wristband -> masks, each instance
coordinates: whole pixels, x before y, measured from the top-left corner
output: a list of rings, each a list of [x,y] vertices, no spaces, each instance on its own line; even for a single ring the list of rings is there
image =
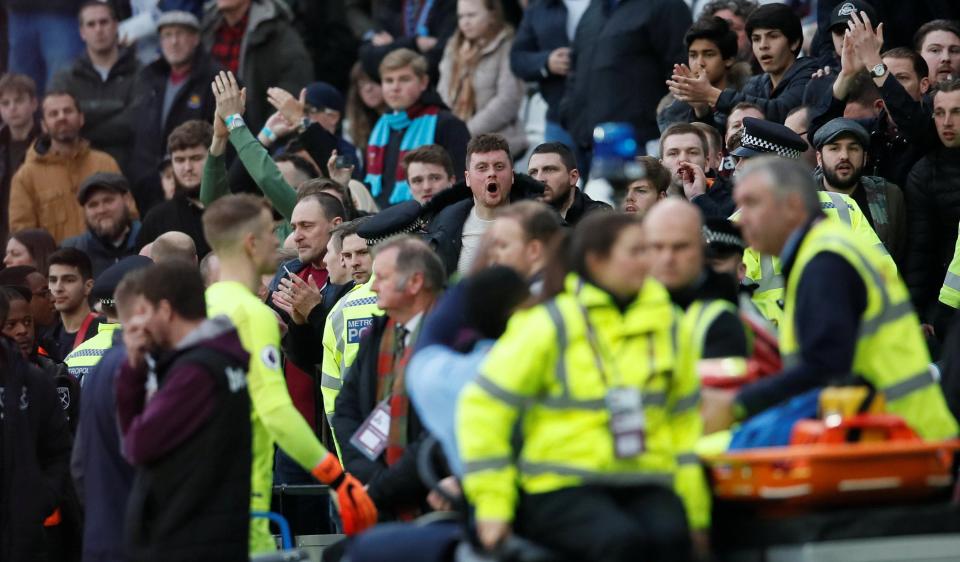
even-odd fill
[[[232,131],[240,127],[245,125],[244,121],[242,117],[239,113],[235,113],[226,117],[224,121],[228,131]]]
[[[266,137],[270,142],[276,141],[277,137],[276,133],[271,130],[268,126],[264,125],[260,133]]]

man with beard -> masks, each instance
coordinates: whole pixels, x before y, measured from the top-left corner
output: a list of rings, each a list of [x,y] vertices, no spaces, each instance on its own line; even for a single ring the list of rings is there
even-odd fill
[[[80,131],[84,124],[84,117],[74,97],[70,93],[53,91],[47,94],[42,101],[42,127],[44,134],[27,152],[26,161],[12,179],[9,208],[10,232],[30,228],[44,228],[59,242],[68,237],[80,235],[84,229],[84,212],[75,201],[80,181],[97,171],[120,173],[116,161],[106,153],[91,149],[88,141],[81,138]]]
[[[896,263],[901,264],[907,235],[906,209],[902,192],[898,186],[881,177],[863,174],[870,142],[870,135],[864,127],[855,121],[843,118],[832,120],[818,130],[813,137],[818,164],[822,169],[821,189],[844,194],[854,199],[863,211],[870,224]]]
[[[544,194],[541,200],[555,209],[569,226],[574,226],[590,212],[597,210],[609,210],[610,206],[605,203],[593,200],[576,186],[580,176],[573,153],[567,146],[558,142],[548,142],[537,146],[529,158],[528,175],[544,184]]]
[[[152,208],[143,221],[143,226],[137,239],[138,249],[152,242],[163,233],[170,231],[177,231],[185,233],[193,239],[199,257],[204,256],[211,250],[204,237],[201,219],[204,207],[199,199],[201,179],[213,133],[211,124],[203,121],[193,120],[182,124],[171,133],[167,143],[172,161],[176,190],[173,198]]]
[[[103,271],[124,257],[137,254],[136,241],[142,224],[132,218],[128,205],[132,204],[128,182],[123,175],[111,173],[98,173],[89,177],[81,184],[77,198],[84,211],[87,229],[82,235],[67,239],[63,242],[62,247],[74,247],[86,253],[91,260],[94,278],[98,278]]]

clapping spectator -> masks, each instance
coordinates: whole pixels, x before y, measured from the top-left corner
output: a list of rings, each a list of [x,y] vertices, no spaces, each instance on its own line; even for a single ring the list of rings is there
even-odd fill
[[[6,245],[6,251],[3,261],[4,266],[8,267],[19,266],[32,266],[45,275],[48,268],[48,257],[57,250],[57,243],[48,232],[42,229],[31,228],[22,230],[11,234]]]
[[[287,3],[279,0],[218,0],[208,6],[202,22],[202,44],[224,68],[233,72],[248,90],[247,120],[252,130],[257,131],[263,126],[271,112],[267,99],[268,87],[278,87],[290,92],[298,92],[313,79],[313,65],[302,40],[292,27],[292,14]],[[213,77],[208,77],[207,84]]]
[[[570,72],[572,60],[571,46],[580,20],[589,5],[589,0],[576,0],[560,2],[545,0],[530,2],[524,13],[511,49],[511,70],[521,79],[528,82],[538,82],[540,93],[548,105],[544,138],[545,142],[561,142],[569,146],[575,146],[573,140],[560,123],[560,105],[566,85],[566,78]]]
[[[173,130],[185,122],[196,119],[210,121],[213,116],[215,103],[209,85],[220,68],[200,46],[199,22],[193,14],[179,10],[163,13],[157,23],[162,57],[143,69],[138,78],[135,100],[135,112],[138,117],[132,167],[134,175],[131,177],[134,197],[141,212],[146,215],[152,207],[164,200],[160,178],[158,172],[162,161],[169,149],[167,142]]]
[[[816,69],[816,62],[808,58],[797,59],[801,51],[803,38],[800,20],[789,7],[782,4],[767,4],[755,10],[747,21],[746,28],[752,42],[754,54],[764,72],[750,79],[740,91],[728,87],[722,90],[711,85],[705,75],[698,78],[675,73],[670,84],[671,93],[680,100],[693,104],[706,104],[721,112],[730,112],[739,102],[748,101],[761,107],[769,120],[782,123],[790,109],[801,104],[804,89]]]
[[[688,64],[677,65],[673,72],[686,77],[692,77],[707,81],[712,86],[721,90],[725,89],[728,85],[734,88],[741,86],[733,80],[731,74],[736,62],[737,46],[736,34],[732,31],[726,21],[718,17],[698,20],[687,32],[683,39],[688,51]],[[726,113],[714,112],[708,104],[690,104],[678,99],[657,115],[658,125],[662,131],[674,123],[688,123],[695,120],[707,122],[721,131],[725,129]]]
[[[8,211],[12,178],[24,161],[29,148],[41,132],[41,127],[35,116],[38,106],[35,84],[27,75],[11,73],[0,77],[0,153],[0,235],[6,235],[8,230]]]
[[[116,12],[111,4],[100,0],[86,0],[79,12],[80,34],[86,46],[85,52],[78,57],[69,68],[57,73],[52,82],[51,88],[69,92],[76,98],[85,116],[85,121],[82,133],[93,147],[107,152],[114,158],[125,173],[129,173],[129,159],[134,133],[135,116],[131,110],[134,96],[135,78],[139,68],[133,48],[120,48]]]
[[[525,94],[524,84],[511,72],[509,61],[514,31],[504,21],[503,8],[500,0],[458,0],[458,29],[446,46],[440,66],[440,80],[437,88],[441,97],[455,115],[465,122],[471,135],[486,133],[499,133],[507,139],[513,156],[521,155],[527,147],[527,141],[522,123],[518,119],[519,110]]]
[[[84,228],[83,212],[75,200],[80,181],[95,172],[120,172],[116,161],[107,154],[90,148],[90,143],[79,135],[85,119],[74,97],[69,92],[48,92],[42,103],[42,124],[45,135],[30,147],[25,162],[12,180],[10,204],[10,228],[14,231],[26,228],[44,228],[58,241],[80,234]]]

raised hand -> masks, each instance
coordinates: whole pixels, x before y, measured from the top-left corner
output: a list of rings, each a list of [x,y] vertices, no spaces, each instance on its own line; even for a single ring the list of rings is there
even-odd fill
[[[301,90],[299,98],[295,98],[292,94],[281,88],[277,87],[272,87],[267,90],[267,100],[288,122],[295,126],[301,122],[305,114],[306,98],[306,88]]]

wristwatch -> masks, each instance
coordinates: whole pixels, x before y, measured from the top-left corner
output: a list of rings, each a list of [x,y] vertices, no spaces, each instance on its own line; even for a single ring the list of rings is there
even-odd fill
[[[869,70],[871,74],[874,78],[880,78],[884,76],[888,71],[888,67],[884,63],[880,62]]]
[[[226,117],[225,122],[226,127],[228,131],[232,131],[242,126],[245,126],[245,123],[242,117],[239,113],[235,113]]]
[[[298,132],[303,133],[312,123],[311,119],[305,116],[301,120],[298,126]]]

